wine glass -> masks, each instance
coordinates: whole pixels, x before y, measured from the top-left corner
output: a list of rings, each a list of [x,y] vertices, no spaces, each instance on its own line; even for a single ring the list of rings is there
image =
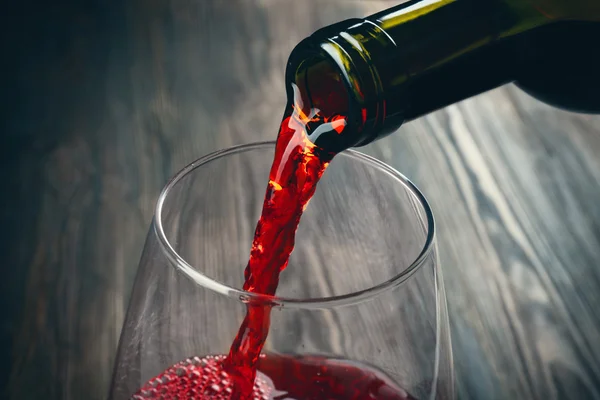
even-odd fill
[[[372,398],[386,398],[384,391],[391,390],[415,399],[454,399],[452,355],[444,286],[437,254],[432,213],[424,197],[410,181],[392,168],[364,154],[351,150],[338,154],[325,173],[301,221],[289,265],[282,273],[276,298],[242,291],[244,268],[247,262],[255,228],[260,213],[274,150],[274,141],[235,147],[208,155],[187,166],[170,181],[161,193],[140,263],[120,341],[109,397],[114,400],[128,399],[149,381],[171,366],[203,365],[227,353],[249,304],[265,304],[272,308],[269,336],[263,352],[266,356],[260,376],[276,386],[297,385],[307,390],[313,385],[328,384],[318,380],[324,371],[335,375],[340,383],[368,375],[377,377],[379,384],[370,388]],[[278,398],[285,398],[286,387],[279,387]],[[162,381],[156,378],[151,384],[160,389]],[[189,373],[185,368],[176,368],[179,375]]]

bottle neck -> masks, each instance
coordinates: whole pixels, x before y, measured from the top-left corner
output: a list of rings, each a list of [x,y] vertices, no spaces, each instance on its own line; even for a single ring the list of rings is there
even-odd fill
[[[520,64],[526,56],[515,43],[518,34],[545,24],[549,19],[527,2],[515,0],[421,0],[411,1],[361,20],[348,20],[319,30],[299,44],[292,53],[287,72],[288,81],[294,81],[300,60],[305,60],[309,53],[327,60],[339,70],[349,95],[347,110],[349,126],[343,143],[337,143],[338,147],[361,146],[395,131],[401,124],[448,105],[478,94],[514,80]]]

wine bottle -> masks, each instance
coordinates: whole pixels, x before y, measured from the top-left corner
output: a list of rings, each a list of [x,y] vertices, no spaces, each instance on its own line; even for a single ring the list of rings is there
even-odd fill
[[[300,93],[302,101],[326,114],[340,114],[346,116],[347,126],[342,135],[333,130],[310,139],[321,147],[336,151],[364,145],[395,131],[404,123],[451,104],[513,81],[525,91],[544,102],[565,109],[587,113],[600,113],[600,0],[413,0],[363,19],[350,19],[322,28],[298,44],[291,53],[286,70],[290,102]]]

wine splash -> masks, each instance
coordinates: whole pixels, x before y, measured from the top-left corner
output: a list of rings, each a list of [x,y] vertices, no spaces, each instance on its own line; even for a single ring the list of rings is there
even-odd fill
[[[286,399],[293,400],[336,399],[343,400],[360,399],[383,400],[415,400],[406,391],[394,384],[392,380],[380,371],[365,364],[339,359],[333,359],[316,356],[295,356],[261,355],[257,362],[259,371],[249,394],[250,398],[257,400]],[[231,378],[224,368],[225,356],[208,356],[203,358],[194,357],[176,364],[145,384],[131,400],[161,399],[165,400],[192,399],[228,400],[234,397],[235,388]]]

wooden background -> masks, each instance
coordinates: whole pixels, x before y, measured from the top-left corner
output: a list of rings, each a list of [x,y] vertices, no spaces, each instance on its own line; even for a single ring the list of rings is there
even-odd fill
[[[0,153],[0,263],[3,272],[0,371],[5,396],[11,399],[104,399],[130,290],[157,195],[169,176],[191,161],[209,152],[236,144],[274,138],[284,99],[283,72],[287,56],[295,43],[319,27],[352,16],[361,16],[394,5],[395,1],[323,0],[138,0],[108,2],[99,0],[44,2],[31,0],[7,5],[2,12],[2,69]],[[567,113],[542,104],[509,85],[445,109],[407,125],[397,133],[363,149],[407,174],[429,198],[435,213],[451,321],[459,397],[463,399],[600,399],[600,129],[600,117]]]

